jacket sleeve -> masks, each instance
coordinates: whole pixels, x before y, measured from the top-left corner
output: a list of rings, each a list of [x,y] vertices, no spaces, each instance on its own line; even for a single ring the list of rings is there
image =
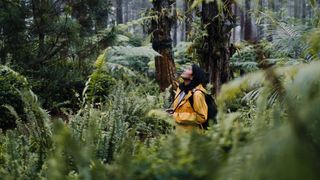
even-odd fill
[[[195,91],[193,97],[193,106],[194,110],[196,113],[196,119],[197,123],[201,124],[205,122],[207,119],[208,110],[208,106],[207,106],[204,93],[203,93],[200,91]]]

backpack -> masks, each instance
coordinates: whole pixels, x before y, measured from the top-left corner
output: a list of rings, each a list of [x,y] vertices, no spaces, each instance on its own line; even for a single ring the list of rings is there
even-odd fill
[[[193,96],[194,92],[199,91],[201,91],[204,95],[205,93],[205,100],[208,107],[207,121],[202,124],[202,126],[204,129],[208,129],[210,123],[216,124],[217,123],[216,118],[217,110],[217,106],[215,102],[215,101],[211,95],[204,92],[201,90],[197,89],[193,91],[191,97],[190,95],[189,101],[193,110],[194,110],[193,105]],[[197,113],[196,110],[195,112]],[[210,121],[211,123],[208,122]]]

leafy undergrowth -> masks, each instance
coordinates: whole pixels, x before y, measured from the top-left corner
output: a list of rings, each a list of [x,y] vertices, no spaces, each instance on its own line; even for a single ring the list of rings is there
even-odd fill
[[[118,82],[102,104],[96,104],[84,103],[82,108],[75,113],[69,113],[67,122],[58,121],[47,123],[40,123],[38,118],[45,122],[46,116],[28,116],[29,122],[19,122],[18,128],[4,132],[0,136],[0,176],[4,179],[303,179],[316,179],[320,165],[319,160],[320,140],[319,136],[320,116],[318,108],[320,104],[320,75],[318,71],[320,64],[316,62],[308,65],[299,65],[256,72],[235,80],[223,86],[221,93],[217,100],[219,108],[218,124],[211,126],[210,130],[202,133],[180,134],[175,134],[169,122],[173,120],[163,114],[158,116],[156,112],[163,106],[163,98],[166,94],[159,94],[152,82],[127,86],[125,82]],[[31,107],[36,108],[36,99],[25,98]],[[39,109],[33,112],[45,113]],[[31,95],[25,94],[26,98]]]

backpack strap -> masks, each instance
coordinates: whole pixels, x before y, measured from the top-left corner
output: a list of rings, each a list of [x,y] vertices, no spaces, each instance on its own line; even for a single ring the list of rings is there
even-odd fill
[[[181,90],[179,94],[178,94],[176,98],[175,96],[175,98],[170,105],[169,108],[173,105],[176,99],[179,98],[180,94],[184,91]],[[177,105],[173,111],[173,113],[174,113],[182,102],[181,100]]]
[[[201,115],[199,112],[195,111],[194,107],[193,106],[193,96],[196,91],[200,91],[205,95],[206,95],[208,94],[200,89],[194,89],[192,90],[192,94],[189,98],[189,101],[191,106],[193,110],[196,114]],[[199,124],[200,129],[206,130],[207,129],[207,125],[204,125],[208,122],[208,118],[207,121],[201,124]]]
[[[179,98],[180,94],[184,91],[181,90],[178,95],[177,95],[169,106],[169,108],[173,105],[175,100],[178,98]]]
[[[189,101],[193,110],[194,110],[193,103],[193,96],[196,91],[200,91],[204,94],[206,95],[208,93],[206,93],[200,89],[194,89],[192,90],[192,94],[189,98]],[[197,113],[196,110],[195,112]]]
[[[188,99],[193,110],[193,111],[199,115],[200,115],[200,113],[196,111],[195,110],[193,104],[194,106],[193,102],[194,104],[193,96],[196,91],[201,91],[204,95],[208,94],[206,93],[200,89],[193,89],[192,91],[192,95],[188,98],[190,99]]]

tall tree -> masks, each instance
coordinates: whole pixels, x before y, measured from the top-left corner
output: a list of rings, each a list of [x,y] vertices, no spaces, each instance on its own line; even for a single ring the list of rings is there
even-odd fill
[[[59,55],[63,55],[68,49],[68,44],[71,44],[71,41],[75,39],[74,34],[71,29],[73,29],[73,23],[70,17],[68,10],[67,5],[58,1],[49,1],[33,0],[28,2],[32,13],[31,17],[32,19],[30,25],[30,33],[32,36],[37,38],[37,54],[35,60],[31,63],[32,67],[36,69],[53,59],[55,56],[57,60]],[[92,29],[89,30],[92,31]]]
[[[271,42],[272,40],[273,42],[273,32],[275,27],[274,27],[273,23],[269,20],[269,25],[270,23],[269,28],[268,32],[269,30],[269,32],[267,36],[267,40]],[[276,3],[278,3],[274,0],[268,0],[268,6],[269,10],[275,11],[277,7],[276,8]]]
[[[123,9],[122,11],[123,0],[117,0],[116,14],[117,24],[122,24],[123,22]]]
[[[8,1],[0,1],[0,59],[0,63],[5,64],[11,58],[15,61],[14,63],[18,64],[20,60],[24,60],[24,62],[30,62],[32,57],[32,46],[27,42],[27,38],[25,35],[27,31],[27,27],[25,19],[28,17],[28,8],[25,6],[26,2],[21,0],[20,3],[16,3]],[[8,56],[12,56],[8,59],[7,58]]]
[[[233,43],[236,42],[237,31],[235,27],[232,32],[232,39]],[[233,5],[233,13],[236,17],[238,14],[238,9],[239,9],[236,3]]]
[[[108,25],[108,21],[111,3],[110,0],[97,0],[91,1],[93,0],[87,0],[88,5],[90,10],[90,15],[94,21],[95,27],[96,32],[107,27]]]
[[[45,51],[45,44],[46,28],[48,25],[48,21],[46,21],[46,16],[48,16],[48,9],[47,9],[49,5],[46,1],[34,0],[32,0],[32,7],[33,17],[38,37],[38,53],[37,58],[40,59]]]
[[[245,12],[244,8],[239,8],[240,10],[240,40],[243,40],[244,38],[245,23]]]
[[[153,7],[152,11],[158,18],[151,21],[151,28],[149,33],[152,33],[152,44],[154,49],[162,55],[155,58],[156,76],[157,81],[159,84],[161,92],[171,85],[175,85],[174,81],[175,77],[175,68],[173,56],[172,51],[172,40],[170,34],[173,22],[171,12],[171,7],[175,0],[152,0]]]
[[[300,16],[300,10],[299,12],[301,5],[300,7],[301,3],[300,5],[301,1],[302,0],[294,0],[294,17],[298,19]]]
[[[129,6],[131,2],[131,0],[126,0],[125,5],[124,4],[125,8],[124,22],[126,23],[130,21],[129,18],[130,11]]]
[[[82,0],[78,1],[69,1],[69,5],[72,9],[72,18],[73,16],[77,20],[81,27],[80,28],[80,36],[83,37],[92,35],[94,33],[93,28],[93,23],[92,16],[90,16],[90,10],[88,5],[87,0]]]
[[[177,37],[178,33],[177,35],[178,31],[177,33],[178,27],[178,23],[177,8],[177,0],[175,0],[173,7],[173,22],[174,20],[173,25],[173,42],[174,46],[177,44],[178,40],[177,38],[179,37]]]
[[[244,31],[244,40],[249,41],[253,40],[252,39],[252,20],[250,11],[251,9],[251,1],[249,0],[245,0],[245,20],[244,24],[245,22]]]
[[[257,35],[259,40],[263,38],[264,34],[264,32],[263,25],[260,25],[264,23],[264,22],[262,19],[261,21],[257,28],[258,28],[257,31]],[[263,0],[259,0],[259,4],[258,5],[259,11],[263,11],[264,3],[264,1]]]
[[[81,38],[91,36],[95,34],[95,30],[104,29],[107,25],[107,18],[109,10],[109,0],[86,0],[54,1],[50,0],[45,1],[41,0],[21,0],[19,1],[0,1],[0,42],[4,42],[0,51],[0,59],[4,62],[8,54],[12,55],[11,59],[14,60],[14,64],[25,67],[24,69],[32,68],[39,69],[43,65],[47,65],[51,62],[63,59],[67,59],[70,55],[80,57],[78,53],[74,50],[86,43],[80,43],[79,34]],[[81,50],[81,54],[84,52],[89,56],[88,54],[93,54]]]
[[[301,0],[301,4],[302,8],[301,13],[301,19],[303,23],[305,23],[306,17],[306,9],[307,11],[306,6],[306,1],[305,0]]]
[[[183,41],[187,41],[186,36],[186,25],[187,21],[185,17],[185,20],[181,23],[180,30],[180,40]],[[182,2],[182,4],[184,12],[185,14],[187,11],[187,7],[188,9],[186,2],[186,0]],[[186,14],[185,15],[186,17]]]
[[[202,7],[202,27],[206,32],[207,35],[204,37],[204,41],[203,46],[201,50],[201,66],[205,68],[209,72],[210,76],[210,81],[213,85],[213,91],[216,95],[219,92],[222,84],[228,81],[230,75],[229,70],[229,63],[231,55],[230,47],[231,47],[230,41],[231,31],[235,26],[235,17],[232,13],[232,0],[222,0],[221,3],[223,4],[219,4],[218,0],[216,0],[209,2],[203,2]]]
[[[194,0],[185,0],[185,9],[184,7],[185,15],[185,36],[187,41],[189,38],[192,26],[191,25],[193,21],[193,12],[191,8],[192,4],[193,4]]]

